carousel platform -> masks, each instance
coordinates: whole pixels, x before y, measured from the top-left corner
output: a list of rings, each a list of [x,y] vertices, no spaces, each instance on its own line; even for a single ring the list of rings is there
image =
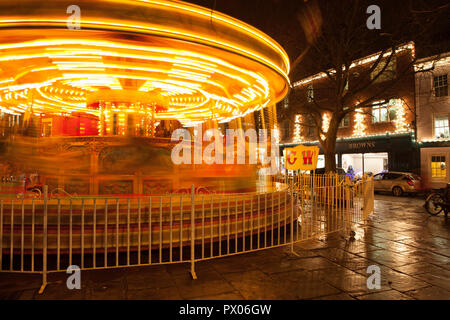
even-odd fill
[[[278,183],[272,186],[260,186],[258,192],[229,194],[198,194],[192,195],[176,194],[153,196],[114,197],[106,196],[57,197],[45,199],[0,199],[0,206],[2,241],[2,254],[8,254],[13,250],[14,254],[35,254],[42,250],[44,230],[44,212],[46,206],[47,218],[47,246],[49,254],[58,253],[62,254],[79,252],[90,253],[145,250],[190,245],[193,227],[196,243],[207,241],[213,242],[244,237],[257,233],[272,230],[291,222],[290,196],[285,185]]]

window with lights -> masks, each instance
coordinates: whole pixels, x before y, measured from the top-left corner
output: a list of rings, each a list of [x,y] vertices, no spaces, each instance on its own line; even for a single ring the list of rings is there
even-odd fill
[[[341,121],[339,125],[339,127],[348,127],[349,123],[349,114],[346,114],[342,120]]]
[[[439,97],[448,96],[448,85],[447,74],[443,74],[445,75],[441,75],[433,77],[433,89],[435,97]]]
[[[440,138],[448,138],[450,137],[449,132],[449,126],[448,115],[435,115],[434,120],[434,127],[435,137],[439,139]]]
[[[348,127],[349,125],[350,114],[348,112],[341,121],[339,125],[340,129],[342,127]],[[344,107],[344,110],[347,110],[348,108],[349,107]]]
[[[431,168],[432,178],[445,178],[446,176],[446,157],[444,156],[432,156],[431,159]]]
[[[372,122],[374,123],[389,122],[393,121],[397,119],[397,107],[395,106],[389,106],[387,102],[382,104],[377,104],[372,107]]]

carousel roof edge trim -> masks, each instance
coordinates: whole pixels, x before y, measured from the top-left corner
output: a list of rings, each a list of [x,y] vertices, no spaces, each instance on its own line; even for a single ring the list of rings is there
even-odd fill
[[[76,2],[81,10],[81,29],[104,30],[113,30],[134,33],[150,34],[195,42],[233,52],[264,64],[282,76],[290,84],[288,75],[290,67],[289,57],[283,48],[271,37],[254,27],[228,15],[196,5],[176,0],[107,0],[95,1],[81,0]],[[22,6],[17,6],[16,2],[0,3],[0,28],[12,29],[16,28],[49,27],[58,27],[67,28],[68,16],[66,12],[67,2],[58,0],[50,0],[43,3],[32,0],[21,0]],[[196,28],[195,32],[183,32],[176,26],[172,28],[172,22],[177,19],[183,23],[190,22],[198,23],[191,26],[197,27],[206,21],[210,28],[201,30]],[[112,4],[120,4],[120,8],[108,7],[108,18],[100,17],[98,12],[104,9],[108,2]],[[165,19],[158,25],[157,20],[148,18],[146,22],[141,20],[146,17],[150,18],[161,12],[166,12]],[[260,46],[258,53],[249,46],[256,43]],[[129,16],[131,10],[141,13],[137,16]],[[234,39],[230,36],[233,32],[240,31]],[[183,18],[179,19],[178,13],[183,13]],[[239,37],[243,37],[242,41],[237,41]],[[152,9],[156,9],[152,15]],[[24,6],[28,10],[23,10]],[[125,23],[127,20],[130,24]],[[215,35],[211,30],[215,31]]]

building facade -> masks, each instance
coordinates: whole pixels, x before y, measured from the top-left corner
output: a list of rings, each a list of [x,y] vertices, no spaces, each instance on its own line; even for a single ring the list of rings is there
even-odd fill
[[[415,81],[417,115],[417,138],[420,150],[420,156],[421,174],[425,188],[439,188],[444,187],[450,180],[450,174],[449,170],[450,160],[450,136],[449,132],[450,100],[448,93],[448,76],[450,69],[450,52],[422,59],[415,65],[416,72]]]
[[[340,123],[337,135],[336,148],[336,165],[347,171],[351,168],[356,174],[371,173],[375,174],[383,170],[416,172],[420,171],[418,147],[415,136],[415,109],[413,59],[414,55],[414,43],[408,43],[397,50],[394,58],[387,62],[388,66],[370,86],[370,90],[363,93],[359,99],[363,100],[377,92],[380,87],[388,81],[396,82],[373,99],[370,106],[356,110],[347,114]],[[279,109],[289,108],[291,120],[286,117],[279,120],[281,132],[281,149],[294,146],[299,144],[320,146],[315,127],[317,122],[311,121],[311,117],[308,113],[308,106],[314,109],[314,104],[320,104],[325,111],[321,112],[322,120],[322,128],[325,133],[331,115],[326,109],[334,110],[330,81],[322,72],[293,83],[293,89],[289,97],[289,103],[280,104]],[[367,77],[371,77],[374,71],[372,67],[380,52],[355,61],[350,68],[349,77],[345,90],[351,90]],[[324,157],[322,153],[319,157],[318,167],[324,167]],[[383,66],[383,61],[375,69]],[[401,78],[399,69],[403,72]],[[356,106],[358,101],[353,101]]]

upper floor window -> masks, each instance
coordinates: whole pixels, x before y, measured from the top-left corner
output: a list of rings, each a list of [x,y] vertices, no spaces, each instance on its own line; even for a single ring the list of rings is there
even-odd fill
[[[380,105],[376,105],[372,107],[372,121],[373,123],[386,122],[390,122],[396,119],[397,117],[397,110],[396,106],[390,106],[386,103],[384,103]]]
[[[290,136],[290,130],[291,132],[290,124],[289,120],[284,120],[283,125],[283,139],[288,139]]]
[[[339,125],[339,127],[348,127],[349,123],[349,121],[350,115],[348,114],[347,113],[341,121]]]
[[[307,102],[312,102],[314,99],[314,89],[312,84],[310,84],[309,86],[308,84],[307,91]]]
[[[445,75],[441,75],[433,77],[433,85],[434,93],[436,97],[448,96],[448,85],[447,74],[443,74]]]
[[[348,127],[349,123],[350,115],[348,112],[341,121],[339,125],[339,127]],[[342,108],[345,110],[346,110],[349,108],[347,107]]]
[[[289,103],[288,98],[287,96],[283,101],[283,105],[286,110],[289,106]]]
[[[372,72],[370,76],[372,81],[376,82],[381,82],[395,79],[396,75],[396,60],[395,56],[393,57],[392,57],[385,69],[382,71],[385,66],[387,62],[386,60],[381,60]],[[374,80],[375,78],[377,76],[376,80]]]
[[[311,115],[308,115],[306,118],[306,128],[305,133],[306,137],[311,138],[315,137],[316,135],[316,123]]]
[[[439,115],[434,117],[434,129],[436,138],[449,138],[449,126],[448,115]]]

